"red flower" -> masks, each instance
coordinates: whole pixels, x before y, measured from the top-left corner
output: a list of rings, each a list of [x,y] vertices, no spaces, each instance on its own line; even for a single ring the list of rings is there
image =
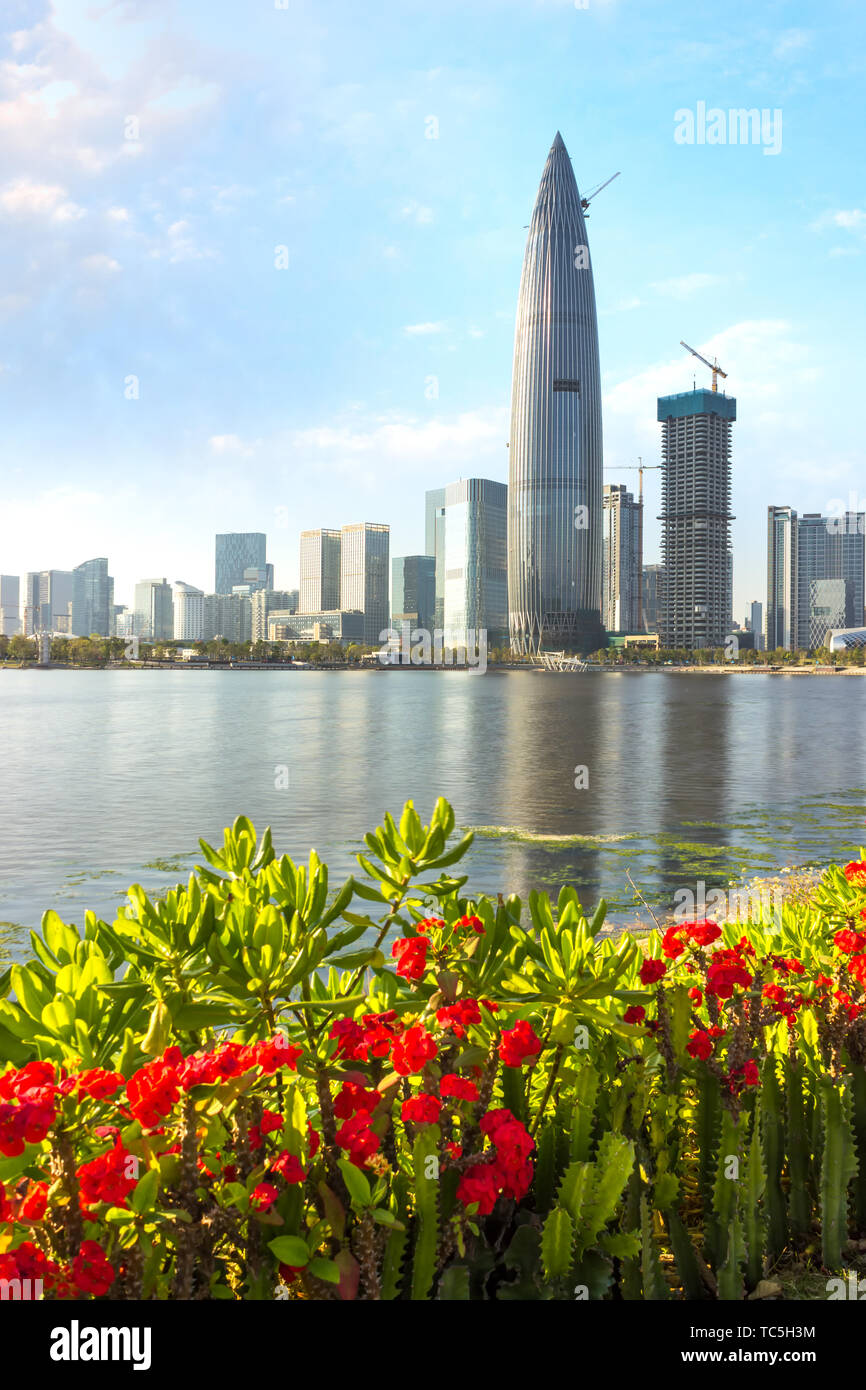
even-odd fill
[[[249,1051],[252,1055],[252,1062],[260,1067],[265,1074],[272,1075],[280,1066],[288,1066],[292,1071],[296,1070],[297,1061],[302,1055],[303,1049],[290,1044],[284,1034],[276,1033],[271,1037],[251,1045]]]
[[[721,928],[714,922],[708,919],[704,919],[686,925],[686,933],[691,941],[696,945],[702,947],[710,944],[719,939],[722,934]]]
[[[866,886],[866,862],[850,862],[844,869],[844,875],[849,882],[859,886]]]
[[[486,934],[484,926],[480,918],[475,915],[464,916],[458,920],[455,926],[459,928],[470,928],[475,934],[480,935]]]
[[[346,1121],[336,1132],[336,1143],[348,1152],[351,1162],[358,1167],[365,1166],[367,1159],[378,1151],[380,1140],[368,1123],[368,1115],[361,1113]]]
[[[161,1059],[157,1059],[135,1072],[126,1084],[126,1090],[130,1111],[144,1128],[152,1129],[157,1127],[162,1119],[169,1114],[180,1093],[176,1068]]]
[[[417,925],[416,929],[420,934],[425,934],[434,929],[440,928],[445,926],[445,919],[431,918],[422,919]]]
[[[493,1166],[488,1164],[477,1164],[469,1168],[462,1176],[457,1188],[457,1198],[468,1207],[477,1203],[478,1215],[484,1216],[492,1213],[499,1195],[499,1184]]]
[[[703,995],[702,991],[699,987],[695,986],[688,990],[688,996],[698,1009],[700,1007],[703,1001]]]
[[[88,1240],[82,1243],[79,1251],[72,1263],[72,1275],[78,1290],[100,1297],[107,1293],[115,1278],[115,1270],[96,1241]]]
[[[387,1056],[391,1050],[394,1040],[402,1031],[394,1009],[377,1015],[365,1015],[360,1022],[346,1018],[335,1020],[329,1032],[329,1037],[339,1039],[335,1055],[349,1060],[367,1061],[369,1056],[378,1057]]]
[[[686,944],[681,940],[685,927],[681,925],[673,925],[664,932],[662,944],[662,954],[670,959],[675,959],[686,951]]]
[[[763,987],[762,996],[767,999],[773,1004],[776,1011],[782,1013],[787,1013],[790,1007],[785,989],[782,986],[774,984],[769,984]]]
[[[479,1099],[479,1091],[474,1082],[453,1073],[447,1073],[442,1076],[439,1089],[443,1098],[451,1097],[462,1100],[473,1101]]]
[[[648,958],[643,961],[640,970],[640,976],[641,982],[645,985],[649,985],[655,983],[664,977],[667,971],[667,967],[662,960],[653,958]]]
[[[524,1061],[536,1057],[542,1049],[542,1044],[528,1020],[518,1020],[512,1029],[503,1031],[500,1045],[498,1050],[500,1058],[505,1066],[520,1067]]]
[[[343,1085],[334,1102],[334,1115],[340,1119],[346,1119],[358,1112],[362,1111],[369,1115],[377,1106],[382,1099],[381,1093],[375,1089],[369,1089],[354,1083],[348,1082]]]
[[[706,1060],[713,1054],[713,1044],[711,1034],[704,1030],[694,1030],[686,1046],[687,1053],[694,1058]]]
[[[866,936],[847,928],[836,932],[834,939],[834,944],[842,953],[849,954],[858,951],[866,942]]]
[[[848,963],[848,969],[851,976],[857,980],[861,985],[866,986],[866,954],[857,954],[850,957]]]
[[[437,1021],[444,1030],[452,1029],[457,1039],[463,1039],[468,1026],[477,1025],[482,1021],[478,1002],[473,999],[461,999],[454,1004],[437,1010]]]
[[[306,1174],[297,1156],[291,1154],[287,1151],[283,1151],[270,1165],[269,1172],[279,1174],[287,1184],[298,1184],[305,1180]]]
[[[405,1121],[409,1121],[417,1123],[434,1123],[438,1120],[441,1109],[441,1101],[436,1097],[426,1093],[411,1097],[403,1102],[401,1110],[401,1118]]]
[[[85,1095],[97,1100],[107,1099],[114,1095],[124,1084],[124,1078],[120,1073],[112,1072],[99,1068],[95,1068],[78,1074],[76,1079],[80,1095]]]
[[[392,956],[397,959],[396,974],[412,981],[420,980],[424,975],[426,968],[426,958],[430,943],[423,937],[397,939],[392,946]]]
[[[250,1208],[255,1211],[267,1211],[279,1197],[279,1189],[270,1183],[262,1182],[254,1188],[250,1196]]]
[[[623,1017],[623,1021],[627,1024],[639,1024],[643,1022],[645,1018],[646,1012],[643,1006],[634,1005],[627,1008]]]
[[[102,1201],[120,1207],[126,1206],[126,1196],[137,1184],[138,1161],[117,1141],[114,1147],[103,1154],[81,1165],[77,1173],[82,1207],[87,1208]]]
[[[428,1061],[432,1060],[437,1054],[437,1048],[433,1039],[421,1025],[415,1025],[407,1030],[393,1045],[392,1060],[394,1068],[400,1075],[406,1076],[420,1072]]]
[[[748,1059],[745,1063],[743,1069],[743,1080],[745,1085],[750,1086],[758,1086],[760,1079],[757,1063],[754,1059]]]
[[[752,982],[752,977],[745,968],[737,949],[720,950],[715,953],[707,969],[706,992],[722,999],[731,998],[735,985],[750,986]]]

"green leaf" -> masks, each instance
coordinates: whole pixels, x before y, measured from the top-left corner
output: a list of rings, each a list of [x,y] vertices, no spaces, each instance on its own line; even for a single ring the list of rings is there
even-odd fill
[[[159,1186],[159,1169],[151,1168],[145,1173],[129,1196],[129,1203],[136,1213],[141,1214],[154,1208]]]
[[[337,1285],[340,1281],[340,1269],[335,1261],[321,1257],[317,1257],[312,1259],[307,1267],[308,1273],[320,1280]]]
[[[362,1207],[368,1207],[371,1202],[371,1190],[369,1182],[361,1170],[346,1159],[339,1159],[338,1164],[353,1202]]]
[[[310,1253],[305,1241],[297,1236],[283,1235],[267,1243],[268,1247],[279,1263],[285,1264],[293,1267],[306,1267],[310,1260]]]

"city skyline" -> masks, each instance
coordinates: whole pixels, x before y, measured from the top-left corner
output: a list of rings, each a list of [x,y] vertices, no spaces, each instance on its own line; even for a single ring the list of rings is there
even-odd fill
[[[0,385],[7,419],[4,573],[52,564],[71,572],[82,556],[112,554],[118,592],[128,596],[143,574],[170,574],[181,556],[190,580],[207,588],[209,536],[229,526],[268,532],[280,584],[297,585],[295,534],[323,521],[323,500],[338,487],[348,514],[388,514],[395,554],[420,553],[423,536],[414,498],[426,486],[461,475],[505,480],[515,291],[540,156],[559,126],[584,183],[623,174],[591,209],[601,345],[606,467],[655,460],[654,398],[705,384],[677,346],[682,337],[723,362],[741,406],[733,491],[736,612],[761,588],[762,509],[785,488],[811,513],[862,491],[857,423],[847,406],[863,288],[862,164],[856,138],[857,60],[863,17],[837,1],[815,13],[795,2],[776,26],[736,1],[710,44],[679,41],[650,13],[623,4],[498,3],[461,16],[473,52],[436,11],[404,23],[396,6],[366,18],[337,0],[327,19],[256,9],[240,34],[199,0],[177,21],[184,62],[168,77],[160,66],[161,17],[107,13],[97,25],[66,3],[38,26],[19,15],[9,47],[21,69],[8,103],[8,176],[0,188],[0,226],[10,283]],[[705,104],[784,112],[782,150],[677,143],[675,113]],[[241,112],[251,83],[260,95],[258,137],[252,150]],[[646,516],[658,511],[658,478],[647,478]],[[62,272],[66,310],[57,316],[51,294]],[[714,21],[713,7],[697,4],[693,23]],[[657,559],[656,537],[647,536],[645,560]],[[275,267],[276,247],[286,247],[286,270]]]

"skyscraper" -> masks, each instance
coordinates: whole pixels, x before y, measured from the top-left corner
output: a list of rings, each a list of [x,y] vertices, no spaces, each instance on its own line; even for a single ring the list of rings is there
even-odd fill
[[[39,630],[58,632],[70,632],[70,607],[73,596],[74,582],[73,573],[69,571],[50,570],[39,572],[30,572],[26,575],[24,597],[24,633],[29,636]]]
[[[341,532],[335,529],[322,528],[300,532],[300,567],[299,612],[306,613],[338,610],[341,605],[340,595],[341,571]]]
[[[430,555],[394,557],[392,563],[391,621],[394,626],[406,621],[410,623],[412,628],[433,631],[435,624],[435,557]]]
[[[443,627],[445,645],[467,646],[467,630],[477,633],[485,631],[489,645],[498,645],[506,640],[508,629],[507,539],[508,487],[503,483],[481,478],[470,478],[445,487],[444,554],[444,606]]]
[[[798,520],[796,511],[789,506],[768,506],[768,515],[766,645],[767,650],[772,651],[780,648],[791,649],[796,645],[798,593],[797,572],[797,542]]]
[[[602,620],[607,632],[639,633],[642,625],[642,502],[636,502],[624,485],[604,485],[603,496],[603,601]]]
[[[600,645],[602,593],[602,415],[595,293],[584,218],[576,180],[561,136],[558,131],[545,165],[529,229],[517,308],[512,389],[508,507],[508,600],[511,643],[518,651],[537,651],[544,643],[592,649]]]
[[[174,633],[174,618],[172,588],[165,577],[160,579],[145,579],[136,583],[134,594],[135,628],[136,635],[145,640],[158,642],[172,640]]]
[[[108,561],[104,556],[84,562],[73,570],[73,588],[70,631],[77,636],[89,636],[93,634],[108,636],[113,634],[114,604],[114,581],[107,571]]]
[[[732,594],[730,553],[731,427],[736,418],[736,399],[713,390],[698,389],[658,399],[657,417],[662,426],[662,551],[665,574],[660,634],[663,647],[693,649],[723,646],[732,624]]]
[[[445,582],[444,557],[445,488],[426,491],[425,503],[425,551],[428,556],[435,557],[435,599],[433,621],[433,628],[442,630],[444,623],[444,586]]]
[[[827,629],[858,626],[863,620],[866,516],[862,513],[849,512],[840,518],[808,513],[801,516],[790,506],[768,507],[767,647],[807,650],[822,646]]]
[[[765,650],[765,643],[763,629],[763,604],[758,601],[751,601],[747,615],[747,627],[755,636],[755,650]]]
[[[262,533],[222,533],[215,536],[215,593],[230,595],[234,586],[244,584],[245,570],[266,570],[266,535]]]
[[[20,594],[20,581],[19,576],[0,575],[0,635],[13,636],[21,632],[21,628],[19,612]]]
[[[649,564],[643,566],[642,616],[644,631],[651,633],[658,632],[663,594],[663,566],[659,564]]]
[[[173,600],[173,636],[175,640],[192,641],[199,641],[203,639],[204,609],[204,596],[203,591],[182,581],[175,581]]]
[[[373,646],[383,640],[380,635],[389,627],[389,526],[384,524],[359,523],[342,527],[341,534],[340,608],[344,611],[361,611],[365,614],[364,643]]]

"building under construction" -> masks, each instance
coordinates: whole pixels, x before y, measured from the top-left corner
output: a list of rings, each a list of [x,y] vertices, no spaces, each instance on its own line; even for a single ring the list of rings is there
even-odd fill
[[[730,556],[731,428],[736,416],[736,399],[715,390],[716,365],[713,390],[699,389],[658,399],[658,419],[662,426],[662,529],[663,587],[660,608],[660,634],[663,647],[691,649],[723,646],[732,626],[732,572]]]

